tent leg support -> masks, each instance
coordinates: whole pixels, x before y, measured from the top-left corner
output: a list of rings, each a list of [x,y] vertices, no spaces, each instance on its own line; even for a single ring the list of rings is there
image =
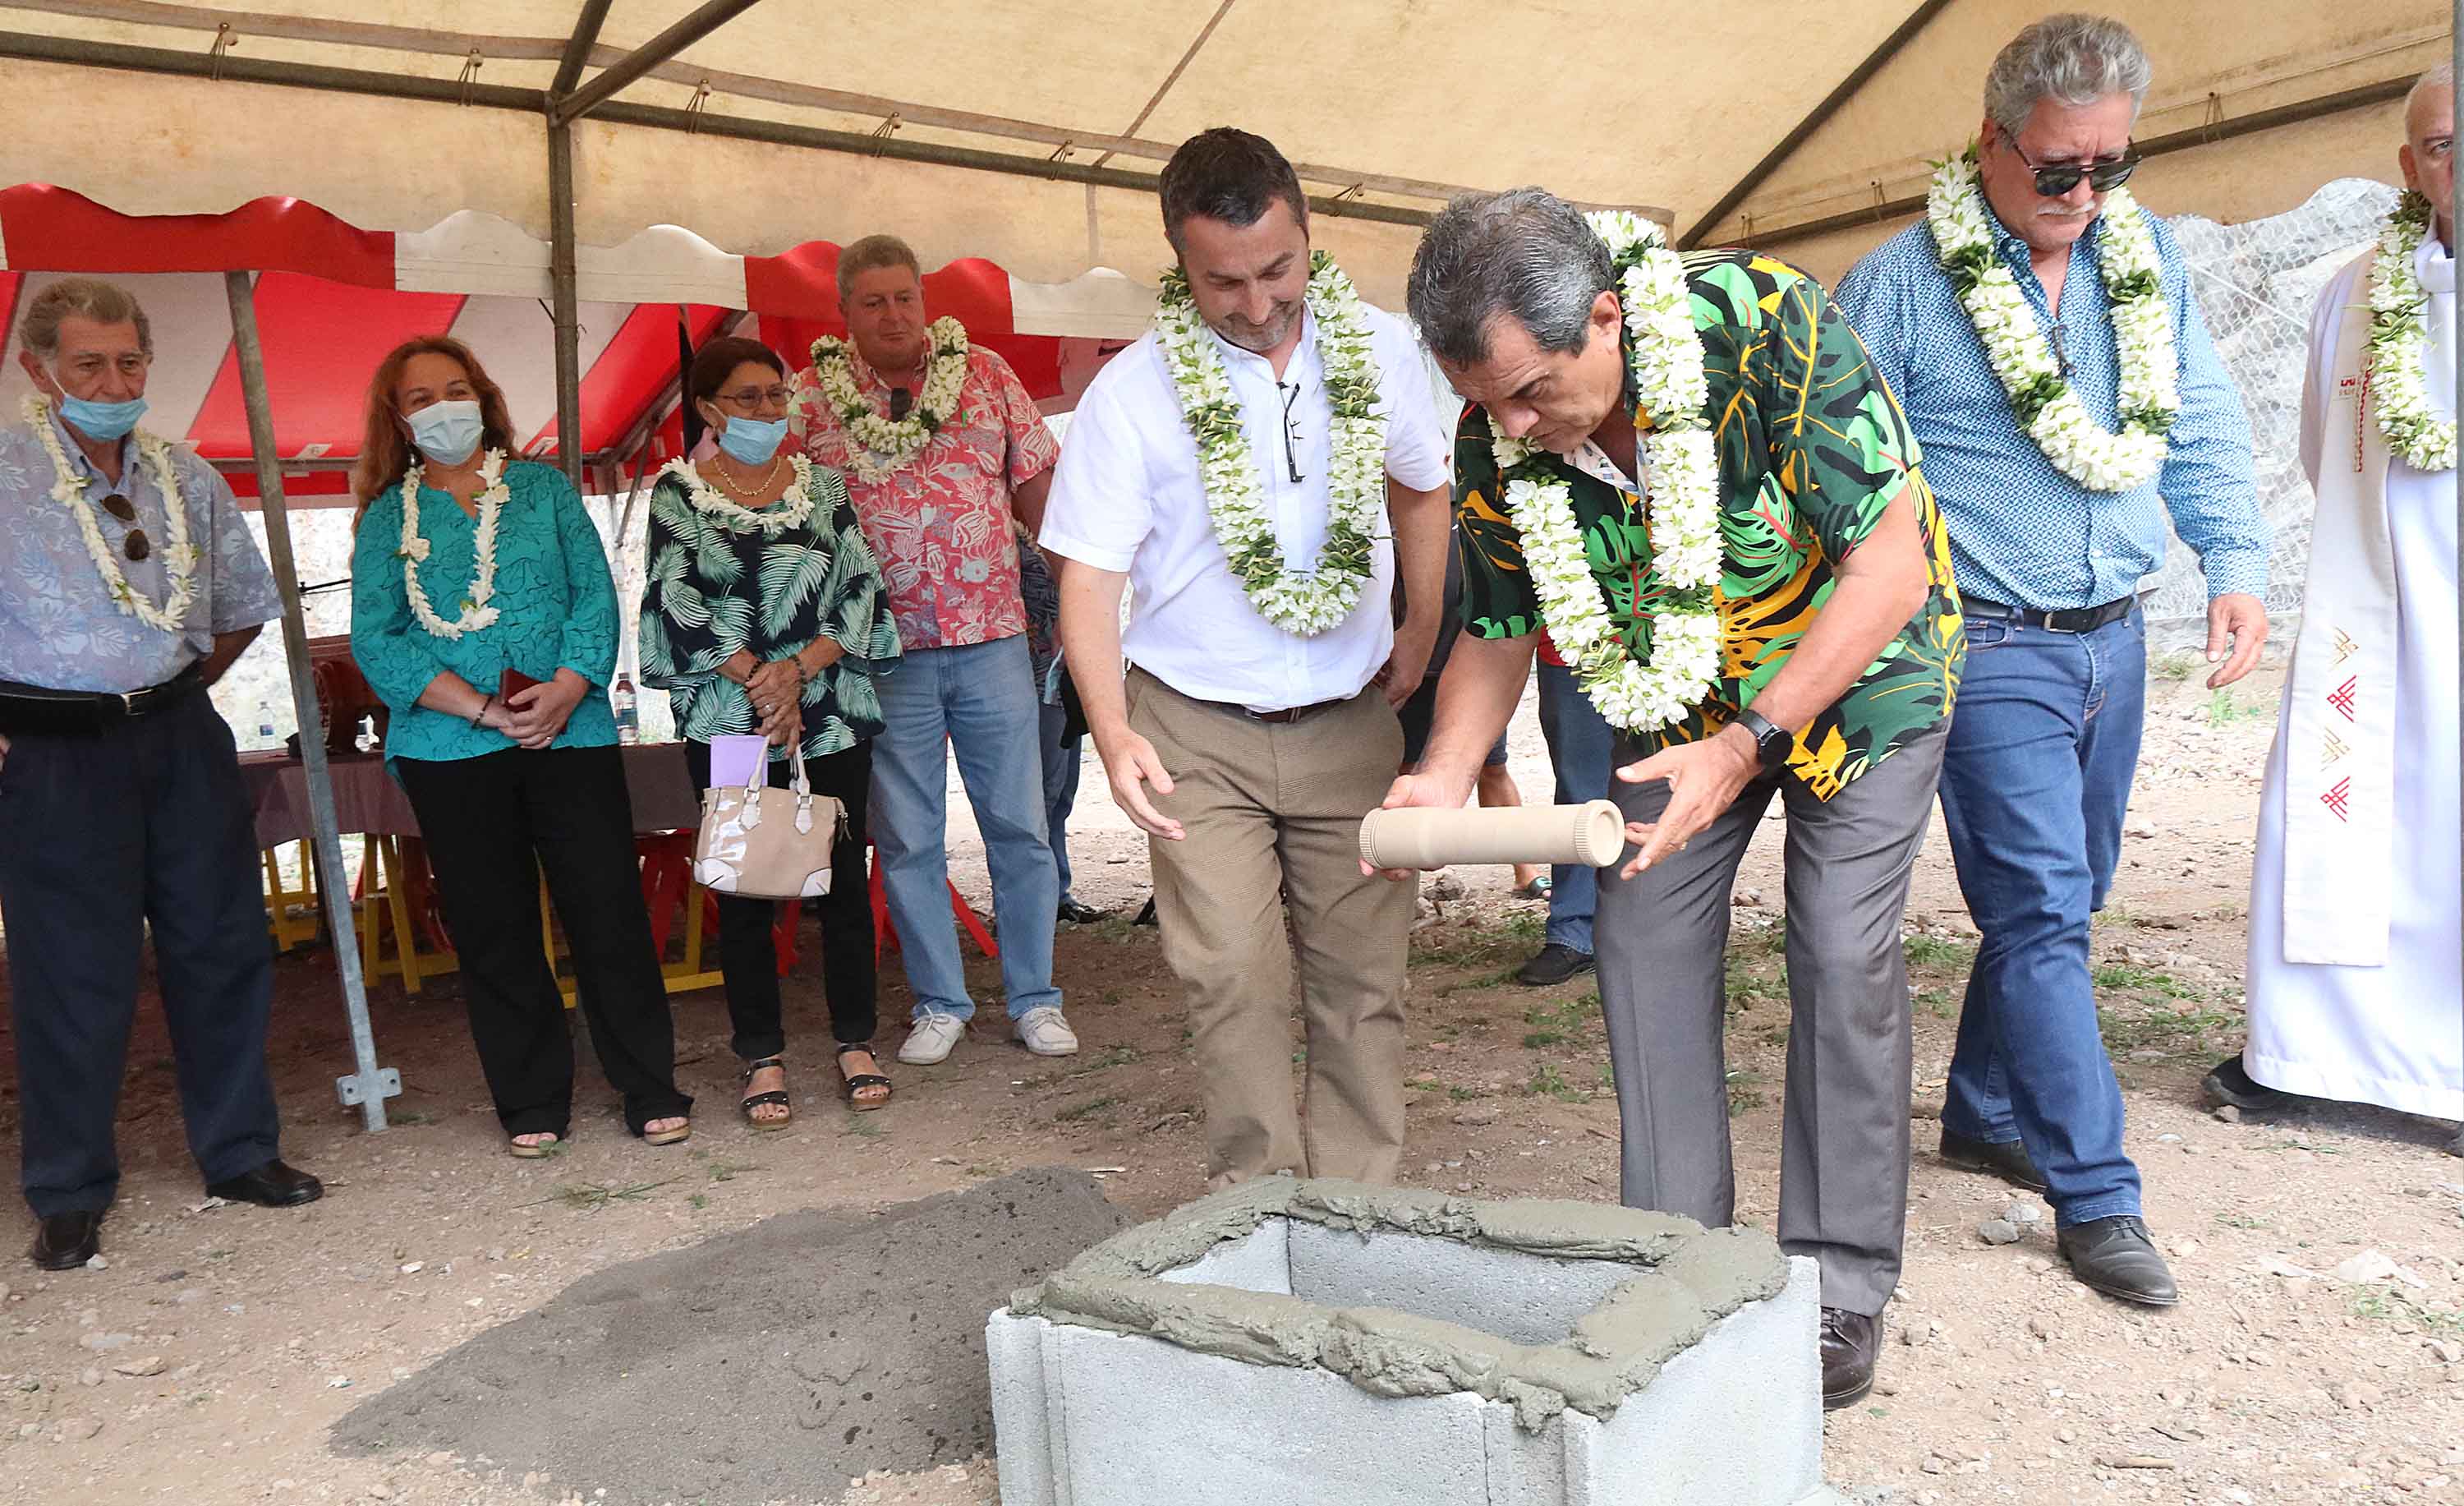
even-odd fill
[[[368,1132],[386,1129],[385,1099],[402,1092],[399,1072],[378,1066],[352,914],[319,709],[312,678],[303,612],[253,302],[253,279],[247,271],[231,271],[225,277],[269,552],[282,600],[281,628],[308,789],[325,923],[341,983],[357,1071],[336,1080],[341,1103],[361,1109]]]

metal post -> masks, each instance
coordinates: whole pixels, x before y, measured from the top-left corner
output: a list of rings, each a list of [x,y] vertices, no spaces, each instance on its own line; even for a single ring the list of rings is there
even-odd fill
[[[583,470],[584,441],[580,403],[579,333],[577,289],[575,208],[571,127],[551,119],[547,126],[551,240],[551,264],[560,464],[578,495],[584,495]]]
[[[340,842],[337,814],[317,698],[311,677],[305,627],[249,272],[233,271],[224,275],[271,562],[281,592],[283,635],[314,828],[313,849],[327,930],[342,986],[357,1071],[335,1080],[340,1101],[362,1108],[365,1129],[373,1133],[387,1128],[384,1099],[401,1092],[399,1072],[378,1065]]]

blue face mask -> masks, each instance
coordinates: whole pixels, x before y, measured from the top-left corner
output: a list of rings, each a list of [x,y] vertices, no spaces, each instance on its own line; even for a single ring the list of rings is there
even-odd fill
[[[477,449],[483,434],[483,421],[479,403],[472,400],[439,401],[408,416],[407,420],[414,443],[432,462],[454,467],[469,459]]]
[[[132,431],[148,406],[143,397],[121,402],[99,402],[68,396],[58,407],[60,417],[87,437],[104,443],[117,442]]]
[[[724,429],[717,438],[718,447],[742,465],[762,465],[770,461],[786,436],[789,425],[787,419],[762,420],[728,415]]]

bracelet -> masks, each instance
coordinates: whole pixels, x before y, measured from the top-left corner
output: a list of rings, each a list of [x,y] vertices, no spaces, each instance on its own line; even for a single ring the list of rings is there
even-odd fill
[[[493,695],[489,695],[484,698],[480,709],[471,720],[469,724],[473,730],[482,728],[485,717],[495,704],[496,698]]]

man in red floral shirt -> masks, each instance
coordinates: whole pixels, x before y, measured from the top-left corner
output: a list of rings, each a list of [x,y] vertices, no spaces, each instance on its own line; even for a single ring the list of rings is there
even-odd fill
[[[837,269],[840,301],[852,340],[816,342],[813,366],[800,375],[799,420],[809,457],[842,472],[888,586],[904,656],[899,672],[877,681],[886,730],[875,742],[870,835],[916,1005],[901,1061],[932,1065],[948,1057],[974,1012],[946,895],[946,744],[954,753],[987,850],[1008,1013],[1017,1039],[1037,1054],[1065,1055],[1078,1051],[1050,975],[1059,886],[1045,831],[1035,689],[1029,662],[1015,519],[1037,531],[1058,450],[1020,380],[999,354],[969,343],[957,320],[927,321],[918,258],[898,237],[873,234],[846,247]]]

